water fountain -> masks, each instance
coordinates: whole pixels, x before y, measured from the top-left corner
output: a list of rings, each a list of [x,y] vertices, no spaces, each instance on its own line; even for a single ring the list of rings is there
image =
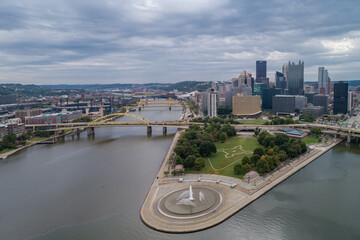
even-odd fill
[[[158,208],[159,212],[168,217],[176,218],[181,219],[193,218],[203,216],[208,214],[212,212],[220,206],[222,201],[222,197],[220,193],[214,189],[208,187],[202,186],[198,186],[192,187],[191,185],[187,188],[180,189],[169,193],[159,200],[158,204]]]

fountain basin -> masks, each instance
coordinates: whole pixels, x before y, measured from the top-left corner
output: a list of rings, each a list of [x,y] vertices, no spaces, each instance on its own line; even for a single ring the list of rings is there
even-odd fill
[[[193,198],[191,201],[190,195],[189,188],[184,188],[173,191],[169,193],[160,199],[157,206],[159,212],[163,215],[171,218],[182,219],[188,219],[200,217],[204,216],[213,212],[218,208],[219,208],[222,202],[222,196],[219,192],[214,189],[207,187],[200,186],[192,187],[192,192]]]

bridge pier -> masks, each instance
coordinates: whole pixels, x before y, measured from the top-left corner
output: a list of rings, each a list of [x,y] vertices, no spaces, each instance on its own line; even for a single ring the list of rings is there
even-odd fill
[[[88,128],[87,129],[87,134],[88,136],[96,134],[95,133],[94,127],[90,127]]]
[[[139,107],[138,110],[141,111],[141,107]]]
[[[350,133],[348,133],[347,138],[347,142],[350,143],[351,141],[351,137]]]
[[[167,134],[167,127],[163,127],[163,135],[166,136]]]
[[[152,127],[151,126],[147,126],[147,134],[150,135],[152,134]]]
[[[77,128],[76,131],[77,136],[79,136],[81,132],[79,128]]]

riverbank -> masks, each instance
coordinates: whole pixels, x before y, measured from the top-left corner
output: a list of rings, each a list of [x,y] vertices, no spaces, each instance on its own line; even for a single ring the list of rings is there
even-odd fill
[[[40,143],[45,142],[53,140],[54,138],[63,137],[72,133],[71,131],[66,133],[55,137],[56,136],[54,136],[44,139],[36,141],[28,141],[30,142],[26,145],[12,150],[2,154],[0,154],[0,159],[4,159],[22,150],[35,145],[38,144],[42,144]]]
[[[141,209],[140,214],[142,221],[148,226],[156,230],[165,232],[182,233],[193,232],[198,231],[212,227],[224,221],[260,197],[286,179],[307,165],[335,146],[340,143],[343,139],[334,139],[327,144],[320,144],[312,145],[310,150],[298,158],[284,165],[277,171],[249,183],[242,180],[224,176],[214,175],[187,174],[180,179],[179,177],[165,177],[163,173],[167,166],[167,162],[180,134],[177,133],[161,166],[158,174],[149,191]],[[202,217],[196,218],[183,219],[179,220],[162,215],[158,209],[158,203],[160,199],[168,193],[175,190],[189,187],[190,185],[194,186],[209,187],[220,193],[223,199],[221,206],[215,211]]]

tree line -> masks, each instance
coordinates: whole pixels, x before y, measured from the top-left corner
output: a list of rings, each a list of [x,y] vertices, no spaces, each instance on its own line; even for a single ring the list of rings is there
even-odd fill
[[[192,125],[182,134],[178,140],[177,145],[174,149],[174,151],[176,154],[176,164],[181,164],[187,169],[191,169],[200,170],[206,165],[202,157],[207,157],[217,152],[215,142],[218,141],[225,142],[228,137],[236,136],[235,128],[227,124],[223,125],[213,122],[209,124],[204,124],[203,128],[197,125]]]
[[[259,174],[263,175],[272,171],[283,162],[288,159],[294,158],[306,152],[307,148],[306,144],[302,140],[289,138],[286,134],[280,134],[272,135],[266,131],[264,131],[259,134],[258,141],[264,148],[256,148],[254,151],[252,156],[250,157],[245,156],[242,160],[242,162],[235,165],[234,168],[234,172],[237,174],[244,174],[252,170],[256,170]]]

